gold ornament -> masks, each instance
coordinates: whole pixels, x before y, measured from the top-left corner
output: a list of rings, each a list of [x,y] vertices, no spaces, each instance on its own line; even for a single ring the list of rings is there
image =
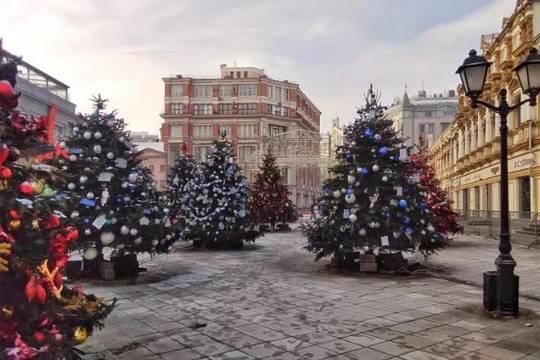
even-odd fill
[[[4,306],[3,308],[2,306],[0,313],[4,318],[8,318],[12,316],[13,314],[13,308],[10,306]]]
[[[35,181],[31,181],[31,183],[32,189],[35,194],[40,194],[44,191],[45,187],[45,182],[42,180],[39,180]]]
[[[85,327],[76,327],[74,330],[73,338],[76,343],[77,344],[81,344],[86,341],[87,337],[88,337],[88,333]]]
[[[31,225],[33,229],[38,229],[39,227],[39,220],[35,219],[33,220],[32,221]]]
[[[17,230],[19,229],[21,225],[21,221],[18,219],[14,219],[10,221],[9,220],[8,227],[11,230]]]
[[[0,272],[5,272],[9,271],[8,262],[9,261],[3,258],[2,259],[2,255],[8,255],[8,257],[11,253],[11,244],[9,243],[0,243]]]

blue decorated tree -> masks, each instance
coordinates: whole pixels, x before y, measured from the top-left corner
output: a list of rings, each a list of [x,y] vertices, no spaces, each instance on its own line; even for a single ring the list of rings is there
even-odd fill
[[[333,255],[339,260],[354,252],[359,252],[378,255],[382,254],[420,251],[427,255],[445,246],[446,238],[437,233],[432,223],[432,215],[426,204],[426,192],[419,185],[419,177],[411,168],[408,158],[409,151],[392,126],[392,121],[384,116],[384,107],[379,104],[380,95],[376,94],[370,86],[364,107],[358,110],[358,118],[344,130],[345,144],[337,149],[338,164],[331,169],[332,177],[325,182],[319,204],[319,209],[322,215],[312,223],[303,226],[303,231],[308,239],[307,250],[316,254],[316,259]]]

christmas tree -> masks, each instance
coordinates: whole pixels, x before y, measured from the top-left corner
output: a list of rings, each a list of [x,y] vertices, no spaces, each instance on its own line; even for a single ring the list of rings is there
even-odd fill
[[[410,163],[412,172],[419,175],[420,185],[427,194],[426,202],[433,218],[432,223],[438,233],[448,236],[455,234],[462,231],[462,227],[458,224],[458,214],[452,210],[452,204],[448,197],[446,192],[441,187],[440,182],[437,178],[433,169],[429,162],[429,158],[424,147],[418,152],[410,156]]]
[[[250,205],[253,221],[258,224],[266,223],[270,223],[272,228],[279,222],[285,223],[292,222],[298,219],[298,215],[295,207],[293,203],[289,198],[290,193],[287,187],[284,183],[279,169],[276,163],[276,159],[270,151],[264,157],[262,166],[252,187]]]
[[[172,221],[174,221],[174,228],[176,231],[175,238],[180,239],[184,238],[187,232],[186,223],[185,219],[188,215],[189,207],[184,204],[183,200],[185,193],[187,184],[199,176],[199,169],[197,164],[189,152],[185,143],[182,147],[182,152],[175,160],[174,166],[170,169],[167,181],[167,189],[164,195],[167,199]]]
[[[316,253],[316,259],[333,254],[339,260],[354,252],[359,251],[369,254],[399,253],[419,250],[426,254],[433,252],[444,246],[445,238],[436,232],[425,194],[418,185],[418,177],[409,175],[408,150],[392,127],[392,121],[384,117],[384,107],[379,104],[380,94],[376,94],[370,86],[364,107],[358,110],[358,118],[344,130],[345,144],[337,149],[338,164],[331,169],[333,176],[324,183],[322,196],[318,205],[322,216],[310,224],[304,225],[303,230],[308,239],[307,250]]]
[[[65,188],[70,191],[70,217],[81,231],[79,244],[85,259],[99,263],[104,259],[104,247],[115,255],[146,251],[156,251],[161,243],[167,242],[162,231],[154,232],[159,224],[163,218],[162,210],[150,201],[147,195],[154,193],[151,175],[142,167],[140,155],[134,148],[124,120],[116,117],[116,112],[105,112],[106,102],[101,96],[93,97],[95,112],[81,117],[80,123],[73,127],[73,134],[64,140],[70,154],[68,158],[58,161],[63,170],[76,176],[72,177]]]
[[[70,252],[78,240],[78,230],[72,226],[62,211],[65,204],[64,177],[61,171],[49,163],[54,157],[66,153],[61,147],[50,145],[54,126],[47,117],[36,117],[15,111],[18,95],[14,90],[17,71],[16,64],[2,61],[2,51],[0,42],[0,360],[25,359],[61,359],[70,358],[75,345],[82,343],[95,328],[102,326],[102,321],[111,311],[113,304],[109,305],[92,295],[87,295],[80,289],[70,289],[63,284],[63,274]]]
[[[185,196],[182,200],[185,205],[187,229],[187,238],[200,241],[201,245],[210,248],[240,248],[244,241],[254,241],[259,232],[254,231],[248,205],[248,186],[246,178],[240,174],[241,170],[234,158],[231,143],[225,140],[226,133],[221,133],[222,138],[215,141],[209,159],[201,165],[199,175],[190,180],[186,186]]]

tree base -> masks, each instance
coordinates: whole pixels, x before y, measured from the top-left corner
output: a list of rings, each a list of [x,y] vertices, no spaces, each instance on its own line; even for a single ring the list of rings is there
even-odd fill
[[[128,255],[123,255],[112,257],[111,261],[113,265],[115,277],[117,279],[136,278],[139,274],[139,265],[138,260],[136,254],[126,254]]]
[[[289,224],[287,223],[283,223],[285,224],[278,224],[277,227],[277,231],[282,232],[288,232],[292,230]]]
[[[215,242],[213,241],[204,241],[201,239],[193,239],[193,247],[197,249],[223,250],[242,250],[244,246],[244,239],[229,239]]]
[[[403,254],[400,252],[396,253],[382,253],[377,256],[377,263],[380,270],[387,271],[397,271],[408,268],[408,263],[407,259],[404,259]]]
[[[359,260],[360,254],[357,250],[353,252],[349,252],[343,254],[335,255],[332,261],[339,269],[355,272],[360,272]]]

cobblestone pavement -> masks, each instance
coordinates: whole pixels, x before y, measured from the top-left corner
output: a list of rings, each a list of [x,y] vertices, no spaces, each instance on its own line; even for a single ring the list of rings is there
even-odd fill
[[[431,256],[427,262],[437,267],[444,270],[444,274],[452,278],[478,285],[482,285],[483,280],[482,275],[484,271],[491,270],[495,270],[494,262],[498,254],[498,240],[490,239],[486,239],[478,236],[460,235],[455,238],[453,245],[440,253],[440,255]],[[540,249],[533,248],[527,249],[526,247],[514,245],[512,253],[517,263],[515,273],[520,276],[520,293],[539,300],[540,300]]]
[[[345,274],[327,268],[328,261],[313,262],[311,255],[302,250],[304,243],[299,231],[285,234],[271,234],[258,240],[254,248],[241,251],[219,252],[185,251],[158,258],[146,265],[164,276],[160,282],[143,283],[148,280],[145,275],[134,284],[95,284],[87,287],[103,296],[119,298],[119,306],[107,321],[105,329],[95,334],[81,347],[95,359],[277,359],[343,359],[380,360],[385,359],[428,360],[451,359],[485,360],[540,359],[540,322],[534,313],[540,313],[540,302],[522,299],[523,316],[516,320],[496,320],[488,318],[481,310],[481,288],[433,277]]]

